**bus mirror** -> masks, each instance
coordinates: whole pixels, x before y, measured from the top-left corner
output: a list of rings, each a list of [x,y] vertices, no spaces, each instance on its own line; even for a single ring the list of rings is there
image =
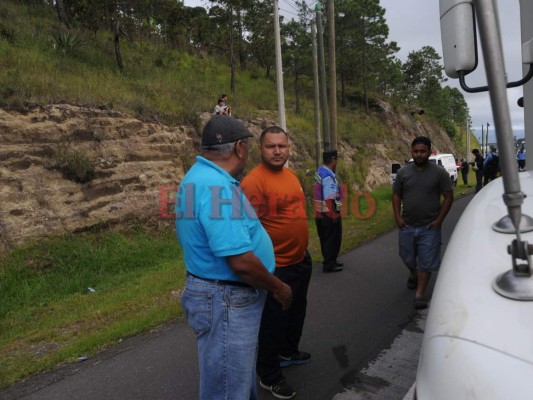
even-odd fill
[[[475,70],[477,63],[475,28],[474,12],[472,0],[440,0],[440,16],[441,34],[445,74],[451,78],[459,78],[459,71],[463,71],[465,75]]]

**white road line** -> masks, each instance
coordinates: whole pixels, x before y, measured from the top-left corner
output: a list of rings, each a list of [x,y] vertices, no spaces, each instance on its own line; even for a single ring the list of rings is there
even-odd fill
[[[415,320],[406,327],[399,336],[395,338],[390,348],[382,351],[380,355],[358,374],[359,383],[334,396],[332,400],[411,400],[414,386],[419,355],[427,313],[427,309],[418,313]]]

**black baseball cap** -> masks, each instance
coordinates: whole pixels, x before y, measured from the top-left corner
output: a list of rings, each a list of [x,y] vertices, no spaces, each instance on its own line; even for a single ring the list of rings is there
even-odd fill
[[[202,146],[211,146],[233,142],[253,136],[243,123],[233,117],[224,115],[215,115],[208,121],[203,130],[202,135]]]

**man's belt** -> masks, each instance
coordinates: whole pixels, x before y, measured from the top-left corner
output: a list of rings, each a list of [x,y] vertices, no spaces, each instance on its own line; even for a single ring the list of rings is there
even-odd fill
[[[252,286],[244,282],[239,281],[235,281],[216,279],[212,279],[198,276],[189,272],[187,272],[187,274],[195,278],[213,283],[224,285],[229,285],[243,287],[252,288]]]

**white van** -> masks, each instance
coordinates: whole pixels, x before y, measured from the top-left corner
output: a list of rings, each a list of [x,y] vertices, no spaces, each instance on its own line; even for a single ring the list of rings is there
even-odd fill
[[[429,161],[437,164],[441,166],[446,169],[450,176],[451,181],[455,186],[457,185],[458,175],[457,167],[455,161],[454,155],[447,153],[442,153],[429,156]],[[392,164],[391,184],[393,184],[395,180],[397,171],[401,166],[400,164]],[[413,162],[412,157],[409,161],[409,163]]]
[[[393,185],[395,181],[397,173],[397,171],[403,166],[399,163],[393,163],[391,166],[391,173],[390,177],[391,185]]]
[[[445,168],[449,174],[453,184],[457,186],[458,175],[457,168],[454,156],[451,154],[442,153],[440,154],[430,155],[429,161],[437,164]]]

